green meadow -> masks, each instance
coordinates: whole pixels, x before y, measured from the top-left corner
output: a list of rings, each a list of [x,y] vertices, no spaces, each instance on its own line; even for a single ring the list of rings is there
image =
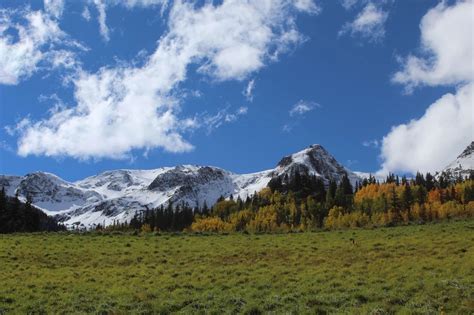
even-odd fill
[[[0,235],[0,314],[90,314],[165,314],[170,313],[195,314],[316,314],[335,313],[378,314],[474,314],[474,220],[388,228],[277,234],[161,234],[151,233],[143,235],[112,233],[51,233]]]

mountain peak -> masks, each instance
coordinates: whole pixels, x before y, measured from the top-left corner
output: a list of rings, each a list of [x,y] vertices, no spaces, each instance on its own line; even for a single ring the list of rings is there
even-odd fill
[[[313,144],[304,149],[281,159],[275,170],[276,176],[283,176],[287,173],[290,177],[293,173],[297,172],[304,174],[317,176],[322,178],[327,185],[332,180],[339,182],[346,173],[354,185],[360,178],[354,173],[343,166],[320,144]]]
[[[474,141],[472,141],[458,157],[458,159],[464,158],[474,154]]]
[[[463,177],[468,177],[474,170],[474,141],[472,141],[457,158],[456,160],[451,163],[441,172],[451,178],[456,178],[460,176]]]

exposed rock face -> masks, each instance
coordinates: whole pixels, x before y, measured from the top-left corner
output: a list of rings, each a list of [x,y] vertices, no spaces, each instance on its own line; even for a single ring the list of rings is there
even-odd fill
[[[443,173],[447,176],[452,179],[459,177],[469,177],[472,171],[474,173],[474,140],[466,148],[457,158],[457,159],[448,165],[441,173]]]
[[[327,183],[331,180],[339,181],[346,173],[354,184],[359,178],[355,174],[341,165],[321,145],[313,145],[303,150],[283,158],[274,169],[248,174],[237,174],[215,167],[206,166],[184,165],[148,170],[117,170],[109,171],[72,183],[63,180],[53,174],[38,172],[21,176],[0,176],[0,186],[4,187],[9,195],[19,194],[21,198],[30,198],[34,204],[50,215],[55,215],[69,227],[80,225],[91,227],[97,224],[111,224],[114,220],[129,221],[137,211],[147,208],[153,208],[171,203],[175,205],[183,203],[193,207],[212,206],[220,196],[228,197],[232,195],[243,199],[267,186],[270,180],[276,176],[291,176],[297,171],[305,174],[319,176]]]
[[[346,173],[353,184],[360,179],[357,175],[340,164],[323,146],[315,144],[310,146],[306,149],[291,155],[285,157],[279,162],[275,171],[275,176],[281,176],[287,174],[290,176],[296,172],[305,174],[318,176],[322,178],[327,185],[331,179],[332,180],[339,182]]]

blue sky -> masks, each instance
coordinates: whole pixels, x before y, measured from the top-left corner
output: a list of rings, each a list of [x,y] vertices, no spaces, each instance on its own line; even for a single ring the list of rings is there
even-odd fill
[[[322,144],[344,165],[357,171],[409,173],[438,170],[455,158],[473,138],[473,66],[472,1],[374,1],[366,0],[320,1],[301,0],[188,2],[155,0],[87,1],[58,0],[21,2],[6,0],[0,6],[0,168],[1,174],[22,174],[39,170],[52,172],[68,180],[76,180],[108,169],[125,168],[152,168],[181,164],[215,165],[239,173],[252,172],[271,168],[284,156],[314,143]]]

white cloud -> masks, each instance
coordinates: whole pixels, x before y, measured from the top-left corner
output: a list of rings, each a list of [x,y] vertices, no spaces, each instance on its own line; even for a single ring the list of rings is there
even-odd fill
[[[317,107],[322,107],[318,103],[311,101],[300,100],[295,104],[292,107],[289,111],[289,116],[291,117],[287,123],[283,125],[282,130],[284,132],[291,132],[299,123],[304,117],[306,113],[313,110]]]
[[[193,63],[198,65],[199,71],[217,80],[243,80],[270,62],[277,52],[282,52],[299,43],[297,39],[302,37],[297,30],[294,22],[297,13],[303,9],[288,0],[247,2],[228,0],[219,5],[208,2],[197,8],[191,3],[176,1],[169,11],[168,32],[162,36],[154,53],[149,56],[143,66],[123,65],[112,68],[103,68],[95,74],[80,70],[74,80],[76,105],[65,108],[58,108],[46,119],[37,122],[23,121],[17,130],[20,134],[17,152],[21,155],[71,156],[79,159],[98,158],[123,158],[129,156],[131,149],[147,149],[159,147],[171,152],[181,152],[190,150],[194,147],[183,138],[183,132],[200,126],[199,121],[179,118],[180,103],[173,95],[179,95],[178,84],[186,79],[188,66]],[[228,122],[245,113],[247,109],[241,108],[235,113],[223,113],[218,119]]]
[[[0,84],[14,85],[29,77],[38,70],[39,65],[43,62],[48,63],[50,67],[66,66],[69,67],[75,62],[74,54],[63,49],[57,49],[58,46],[72,46],[82,49],[86,49],[76,42],[70,40],[67,35],[59,27],[56,21],[51,19],[49,15],[39,11],[31,11],[27,9],[20,11],[4,9],[0,11]],[[7,30],[15,30],[19,36],[13,37]]]
[[[383,38],[385,34],[385,23],[388,17],[388,12],[384,11],[381,7],[377,6],[370,2],[363,9],[356,17],[353,21],[345,24],[339,32],[339,36],[343,35],[347,33],[354,37],[360,37],[366,39],[370,41],[377,41]]]
[[[393,127],[389,134],[383,138],[381,154],[383,161],[381,173],[401,171],[414,173],[418,171],[425,172],[439,171],[455,159],[474,138],[474,111],[473,107],[474,101],[474,84],[472,83],[461,88],[454,94],[446,94],[430,106],[421,118]]]
[[[91,17],[91,14],[88,7],[86,6],[85,6],[81,15],[86,21],[90,21]]]
[[[282,131],[288,133],[292,131],[295,124],[293,123],[286,123],[288,124],[284,124],[282,128]]]
[[[383,162],[380,173],[404,171],[413,173],[417,171],[430,172],[439,171],[456,158],[474,137],[474,95],[473,64],[472,13],[474,9],[474,3],[470,1],[459,1],[450,7],[444,1],[430,11],[423,17],[420,27],[423,47],[427,55],[425,59],[412,56],[407,57],[403,70],[394,76],[394,82],[403,83],[409,92],[415,87],[421,85],[452,85],[456,86],[456,92],[446,94],[429,106],[425,113],[421,118],[393,127],[389,134],[384,137],[382,144],[381,155]]]
[[[98,12],[98,17],[99,27],[100,33],[102,37],[106,42],[110,40],[109,29],[106,22],[106,3],[102,0],[94,0],[94,3]]]
[[[112,5],[121,5],[125,6],[129,8],[139,7],[143,7],[162,6],[167,7],[167,6],[169,2],[168,0],[105,0]]]
[[[243,90],[243,94],[248,101],[253,101],[253,91],[255,87],[255,79],[252,79],[251,81],[250,79],[244,91]]]
[[[59,18],[62,16],[64,9],[64,0],[44,0],[44,7],[46,12],[55,18]]]
[[[464,83],[474,81],[474,58],[473,54],[474,32],[474,20],[473,16],[474,6],[474,1],[459,1],[450,7],[443,1],[424,16],[420,24],[422,49],[423,53],[421,57],[410,55],[403,61],[403,69],[393,76],[393,81],[405,85],[409,93],[415,87],[422,85],[434,86],[439,85]]]
[[[242,106],[243,107],[239,107],[237,111],[236,110],[237,115],[244,115],[248,113],[248,107]]]
[[[366,147],[378,148],[379,146],[379,141],[376,139],[372,139],[374,140],[369,140],[363,141],[362,145]]]
[[[308,112],[313,110],[315,107],[319,107],[320,105],[314,102],[304,101],[305,100],[301,100],[294,105],[293,106],[289,112],[289,116],[303,115]]]
[[[112,6],[122,6],[127,8],[132,9],[136,7],[161,7],[161,12],[162,16],[168,6],[169,0],[87,0],[91,3],[96,7],[98,14],[99,31],[104,41],[108,42],[110,39],[110,30],[108,26],[106,21],[107,17],[107,7]],[[90,12],[87,5],[82,12],[82,16],[85,20],[89,21],[91,17]]]
[[[321,11],[321,7],[316,4],[313,0],[294,0],[294,4],[297,9],[303,12],[314,14],[319,14]]]
[[[214,130],[222,126],[223,124],[235,122],[240,116],[245,116],[248,112],[248,107],[240,107],[233,112],[229,112],[229,107],[220,110],[214,115],[210,115],[206,113],[194,119],[194,126],[199,127],[204,127],[207,129],[207,133],[210,134]]]
[[[348,10],[355,6],[360,0],[342,0],[340,1],[342,6],[347,10]]]

